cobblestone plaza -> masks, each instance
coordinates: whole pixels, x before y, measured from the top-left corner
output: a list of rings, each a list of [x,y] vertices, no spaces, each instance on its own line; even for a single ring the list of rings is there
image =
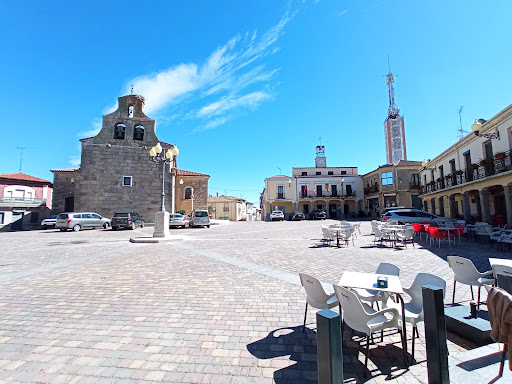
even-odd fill
[[[152,234],[152,228],[124,231],[95,230],[76,232],[60,232],[56,230],[0,233],[0,382],[43,383],[240,383],[317,383],[315,309],[309,311],[306,333],[301,331],[306,298],[298,277],[299,271],[311,274],[329,285],[338,282],[344,271],[374,272],[380,262],[394,263],[401,268],[400,277],[403,286],[409,287],[418,272],[434,273],[447,281],[446,303],[451,302],[453,275],[446,261],[446,255],[455,254],[472,259],[480,271],[489,269],[488,257],[510,258],[510,253],[498,252],[484,243],[462,241],[454,246],[429,247],[423,242],[397,249],[374,246],[369,222],[363,222],[354,246],[329,247],[322,245],[320,222],[241,222],[201,229],[172,229],[171,234],[183,236],[183,241],[133,245],[128,238]],[[386,382],[427,383],[424,331],[420,325],[420,338],[416,343],[414,364],[406,370],[403,363],[400,339],[395,332],[386,332],[383,344],[378,337],[370,350],[369,370],[364,378],[364,347],[358,344],[364,337],[345,328],[343,347],[345,382]],[[499,363],[498,344],[491,344],[484,351],[449,333],[450,373],[452,382],[488,382],[496,376]],[[456,300],[470,301],[471,296],[468,286],[458,286]],[[511,379],[507,370],[500,383]],[[407,340],[410,347],[411,329]]]

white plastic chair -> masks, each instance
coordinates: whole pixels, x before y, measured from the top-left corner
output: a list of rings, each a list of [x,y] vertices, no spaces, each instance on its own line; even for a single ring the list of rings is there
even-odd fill
[[[477,270],[472,261],[466,258],[455,256],[448,256],[447,259],[448,263],[454,274],[454,279],[452,304],[454,304],[456,286],[456,282],[470,286],[472,296],[472,300],[474,300],[473,286],[478,286],[478,295],[477,306],[480,306],[480,293],[482,285],[490,285],[494,284],[494,278],[485,278],[485,276],[492,274],[492,270],[481,273]]]
[[[446,293],[446,282],[441,278],[432,274],[422,273],[418,273],[415,278],[411,286],[412,287],[402,289],[411,297],[411,301],[404,304],[405,314],[405,321],[413,326],[412,339],[412,357],[414,360],[415,337],[419,337],[418,333],[417,324],[424,321],[422,286],[431,285],[437,286],[443,289],[443,299]],[[401,304],[392,302],[388,300],[387,307],[391,307],[397,309],[399,312],[401,323],[402,321]]]
[[[329,245],[334,239],[332,234],[329,229],[329,228],[322,226],[323,239],[321,239]]]
[[[353,247],[354,245],[354,240],[353,236],[355,233],[355,228],[352,227],[344,230],[340,230],[340,235],[343,241],[345,241],[345,242],[348,247],[348,244],[349,240],[352,240]]]
[[[504,275],[507,276],[512,276],[512,267],[507,266],[503,265],[495,264],[492,266],[492,270],[494,278],[496,279],[498,274]]]
[[[305,330],[307,313],[308,309],[308,305],[318,309],[330,309],[336,306],[338,306],[341,315],[341,307],[335,293],[329,294],[325,291],[320,281],[314,277],[307,274],[299,273],[301,283],[305,290],[307,295],[306,302],[306,307],[304,316],[303,333]]]
[[[414,228],[410,227],[406,227],[406,229],[402,232],[397,232],[396,236],[398,241],[402,241],[406,248],[407,248],[407,242],[410,242],[413,246],[413,248],[415,248],[414,243]]]
[[[512,234],[508,234],[502,233],[504,234],[501,234],[497,241],[498,246],[497,247],[498,251],[501,247],[501,245],[509,244],[509,248],[512,244]]]
[[[389,294],[377,291],[356,288],[352,290],[356,293],[360,300],[365,301],[370,303],[372,307],[375,302],[377,305],[377,309],[379,309],[378,302],[384,303],[388,301]],[[400,271],[399,267],[393,264],[389,263],[380,263],[375,273],[379,275],[386,275],[399,276]]]
[[[343,317],[343,321],[347,326],[356,331],[366,334],[366,347],[365,368],[367,368],[370,339],[373,333],[379,331],[391,328],[399,328],[398,320],[399,314],[397,308],[388,308],[378,311],[361,302],[355,293],[343,287],[334,285],[335,293],[340,301]],[[365,369],[365,377],[367,370]],[[391,317],[385,315],[391,315]],[[382,332],[381,337],[382,340]]]

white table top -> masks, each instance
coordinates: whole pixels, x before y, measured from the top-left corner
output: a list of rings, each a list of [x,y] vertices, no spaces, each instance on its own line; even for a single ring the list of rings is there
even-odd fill
[[[402,287],[398,276],[391,275],[387,275],[371,273],[366,273],[349,271],[345,271],[342,276],[340,280],[338,285],[349,288],[359,288],[371,290],[401,294],[405,293],[404,292]],[[377,288],[377,279],[380,275],[388,278],[388,288]]]
[[[458,228],[448,227],[436,227],[440,230],[453,231],[458,230]]]
[[[508,259],[490,258],[489,257],[489,261],[492,268],[495,265],[500,265],[510,267],[512,268],[512,260]]]

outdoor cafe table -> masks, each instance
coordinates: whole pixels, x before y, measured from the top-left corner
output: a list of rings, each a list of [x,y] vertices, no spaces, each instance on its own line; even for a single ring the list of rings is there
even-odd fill
[[[457,231],[460,229],[451,227],[444,227],[440,226],[439,225],[438,230],[450,232],[451,231]],[[451,237],[448,232],[448,237],[449,247],[450,245],[450,237]],[[460,234],[459,236],[459,242],[460,240]],[[454,240],[454,246],[455,244],[455,238]]]
[[[394,244],[395,245],[396,245],[397,237],[397,233],[403,233],[405,230],[405,226],[401,225],[389,225],[385,226],[379,227],[380,231],[384,234],[389,234],[390,236],[390,240],[392,240]]]
[[[396,294],[401,304],[402,316],[401,320],[403,337],[402,338],[402,344],[404,356],[404,360],[407,362],[406,326],[405,315],[405,304],[402,296],[404,292],[398,276],[377,274],[373,273],[366,273],[350,271],[345,271],[342,276],[338,284],[340,286],[347,288],[357,288],[382,292]],[[381,288],[377,287],[377,278],[382,276],[383,277],[387,277],[388,281],[388,288]]]
[[[489,262],[493,270],[493,274],[495,278],[496,276],[494,272],[494,266],[497,265],[508,267],[512,269],[512,260],[508,259],[490,258],[489,257]]]
[[[329,231],[332,233],[334,233],[335,231],[336,236],[337,246],[339,249],[340,243],[340,232],[345,232],[351,228],[347,226],[345,227],[339,227],[339,226],[335,228],[329,227]]]

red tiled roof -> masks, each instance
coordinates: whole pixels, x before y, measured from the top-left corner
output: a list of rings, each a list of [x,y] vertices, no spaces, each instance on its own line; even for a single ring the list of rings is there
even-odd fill
[[[54,172],[74,172],[80,169],[78,168],[69,168],[65,169],[52,169],[49,171]]]
[[[11,173],[7,174],[0,174],[0,178],[3,179],[7,179],[25,181],[38,182],[51,184],[51,181],[46,180],[29,175],[22,173]]]
[[[200,173],[189,171],[178,169],[177,170],[177,176],[211,176],[209,175]]]

